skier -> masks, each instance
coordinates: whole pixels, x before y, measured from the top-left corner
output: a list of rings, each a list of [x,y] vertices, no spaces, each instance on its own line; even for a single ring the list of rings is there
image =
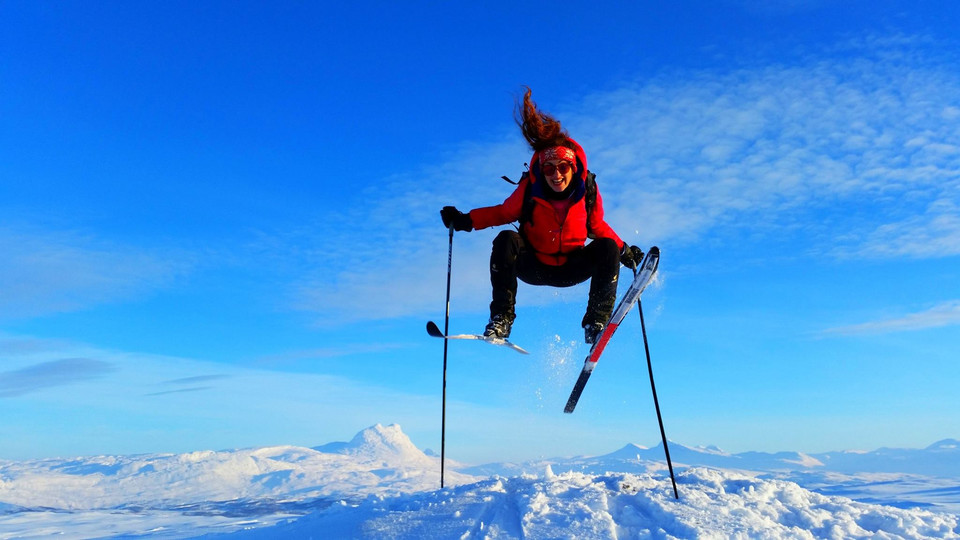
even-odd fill
[[[445,206],[440,213],[445,227],[460,231],[477,230],[519,221],[518,231],[504,230],[494,238],[490,261],[492,295],[490,318],[483,335],[488,338],[508,338],[515,318],[515,304],[518,278],[528,284],[567,287],[591,280],[586,312],[581,322],[586,344],[593,344],[609,320],[615,304],[620,263],[634,269],[641,261],[644,254],[638,247],[627,245],[604,220],[602,201],[591,174],[588,181],[587,159],[583,149],[552,116],[538,109],[528,87],[521,104],[517,104],[516,120],[526,140],[534,151],[528,174],[524,175],[517,188],[502,204],[474,209],[465,214],[452,206]]]

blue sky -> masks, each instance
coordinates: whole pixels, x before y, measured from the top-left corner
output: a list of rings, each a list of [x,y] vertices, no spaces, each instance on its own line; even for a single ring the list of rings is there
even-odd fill
[[[943,2],[728,1],[672,3],[394,3],[364,4],[213,2],[0,3],[0,428],[0,458],[196,450],[339,441],[374,423],[399,423],[419,447],[439,449],[442,345],[424,334],[425,320],[443,320],[448,237],[437,213],[447,203],[465,209],[502,202],[529,155],[512,118],[514,100],[528,84],[540,106],[556,115],[585,148],[601,189],[609,223],[630,243],[662,248],[660,279],[643,298],[667,435],[685,445],[714,444],[730,451],[820,451],[888,446],[920,447],[960,433],[955,391],[960,380],[960,129],[959,7]],[[586,353],[579,327],[587,288],[545,289],[521,286],[513,340],[531,351],[529,358],[478,343],[452,343],[448,373],[448,456],[470,462],[608,452],[628,442],[653,445],[659,438],[643,359],[638,317],[630,315],[599,365],[574,416],[560,412]],[[454,237],[452,332],[479,331],[487,320],[490,229]]]

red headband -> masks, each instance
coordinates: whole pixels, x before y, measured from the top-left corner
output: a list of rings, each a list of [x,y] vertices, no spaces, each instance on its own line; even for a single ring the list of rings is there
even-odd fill
[[[542,166],[546,161],[555,160],[560,160],[567,161],[572,164],[576,164],[576,155],[573,149],[562,146],[556,146],[545,149],[541,153],[538,160]]]

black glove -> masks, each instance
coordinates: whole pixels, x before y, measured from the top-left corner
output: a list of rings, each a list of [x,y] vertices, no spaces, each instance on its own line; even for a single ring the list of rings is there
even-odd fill
[[[620,259],[621,263],[631,269],[635,270],[642,261],[645,253],[638,247],[625,244]]]
[[[469,214],[464,214],[452,206],[444,206],[440,213],[443,223],[448,228],[452,227],[458,231],[471,231],[473,228],[473,223]]]

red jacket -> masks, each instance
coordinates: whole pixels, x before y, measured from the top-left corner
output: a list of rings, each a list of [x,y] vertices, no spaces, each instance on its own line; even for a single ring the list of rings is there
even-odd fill
[[[612,238],[622,250],[624,243],[605,221],[601,197],[598,188],[596,201],[588,216],[585,201],[586,157],[581,147],[575,143],[578,163],[573,180],[575,186],[569,200],[570,207],[562,220],[553,205],[542,196],[544,189],[552,189],[543,184],[539,164],[539,153],[535,152],[530,162],[532,164],[530,174],[526,175],[512,194],[500,205],[474,209],[469,212],[475,230],[519,221],[523,210],[524,196],[528,184],[532,181],[531,192],[533,207],[530,220],[520,224],[520,232],[541,262],[548,265],[557,266],[565,264],[568,254],[583,247],[588,238]]]

